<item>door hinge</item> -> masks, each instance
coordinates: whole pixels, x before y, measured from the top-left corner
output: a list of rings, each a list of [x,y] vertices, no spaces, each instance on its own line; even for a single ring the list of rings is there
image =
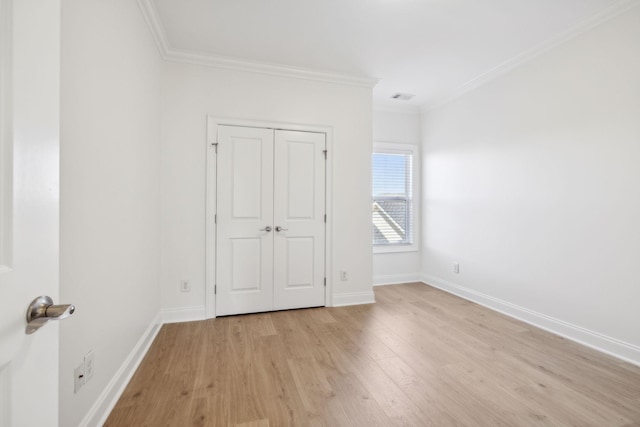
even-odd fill
[[[324,279],[324,285],[326,288],[326,276]]]
[[[218,142],[214,142],[210,144],[212,145],[210,146],[213,146],[215,150],[215,153],[218,153],[218,144],[219,146]]]
[[[326,160],[327,158],[327,156],[328,150],[324,149],[326,150],[323,150],[324,156]]]
[[[324,223],[328,222],[327,221],[327,214],[324,214]]]
[[[214,285],[214,295],[218,294],[217,293],[217,285]]]
[[[217,214],[214,214],[214,223],[217,224]]]

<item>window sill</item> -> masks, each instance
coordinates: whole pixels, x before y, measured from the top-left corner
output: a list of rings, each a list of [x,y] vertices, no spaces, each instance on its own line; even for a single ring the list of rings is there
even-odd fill
[[[396,245],[382,246],[384,245],[373,246],[373,254],[394,253],[415,252],[419,251],[418,245],[414,243],[415,244],[400,245]]]

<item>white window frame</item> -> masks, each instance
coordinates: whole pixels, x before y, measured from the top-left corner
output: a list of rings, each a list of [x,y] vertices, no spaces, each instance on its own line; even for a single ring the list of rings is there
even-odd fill
[[[411,165],[412,171],[411,206],[412,210],[411,225],[411,239],[412,243],[408,244],[378,245],[372,244],[374,254],[381,253],[414,252],[419,251],[420,221],[420,196],[419,145],[392,142],[388,141],[374,141],[373,146],[373,153],[404,154],[410,154],[412,163]],[[372,175],[372,183],[373,181],[373,173]]]

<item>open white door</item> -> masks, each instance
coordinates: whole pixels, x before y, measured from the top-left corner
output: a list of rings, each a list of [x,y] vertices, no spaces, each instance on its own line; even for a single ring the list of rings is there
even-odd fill
[[[59,114],[60,0],[0,0],[0,281],[0,426],[58,426],[58,329],[54,321],[28,336],[25,317],[28,305],[36,296],[47,295],[58,300]]]

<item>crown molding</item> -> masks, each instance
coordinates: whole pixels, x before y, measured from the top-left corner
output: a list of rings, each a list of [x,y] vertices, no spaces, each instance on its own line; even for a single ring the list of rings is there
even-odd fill
[[[513,70],[527,63],[548,51],[573,39],[578,36],[632,9],[640,4],[640,0],[619,0],[588,18],[583,20],[569,29],[528,50],[477,76],[451,92],[448,96],[443,97],[433,102],[425,104],[421,109],[422,113],[426,113],[444,106],[452,102],[466,94]]]
[[[373,88],[379,80],[373,78],[300,68],[279,64],[274,64],[175,49],[171,47],[152,0],[137,0],[138,5],[151,32],[163,60],[229,70],[254,73],[279,77],[300,79],[368,88]],[[445,96],[416,108],[384,105],[378,105],[374,110],[412,113],[416,110],[423,114],[443,106],[482,86],[554,48],[570,40],[639,5],[640,0],[619,0],[592,16],[582,21],[568,30],[516,56],[481,74],[455,89]]]
[[[152,0],[137,0],[138,5],[151,32],[162,59],[169,61],[229,70],[253,73],[288,78],[292,78],[367,88],[371,89],[377,84],[378,80],[374,78],[322,71],[271,63],[261,62],[196,52],[182,50],[171,47],[154,4]]]
[[[155,42],[162,59],[166,59],[169,48],[169,44],[163,27],[157,13],[155,6],[151,0],[137,0],[138,5]]]
[[[363,87],[371,89],[377,84],[377,79],[330,72],[320,71],[284,65],[253,61],[235,58],[170,49],[165,57],[167,61],[178,62],[236,71],[255,73],[279,77],[292,78],[345,85]]]

